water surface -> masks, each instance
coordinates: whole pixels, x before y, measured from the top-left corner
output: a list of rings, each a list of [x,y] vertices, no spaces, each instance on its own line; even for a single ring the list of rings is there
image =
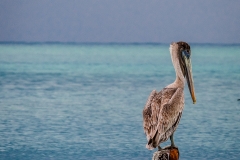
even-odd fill
[[[142,110],[150,93],[154,89],[160,90],[175,79],[175,74],[168,49],[170,45],[146,44],[130,45],[106,44],[10,44],[0,44],[0,159],[115,159],[151,159],[153,152],[145,148],[146,140],[142,126]],[[187,88],[185,88],[185,96],[186,100],[183,115],[175,135],[175,143],[180,149],[180,159],[238,159],[240,155],[240,101],[236,100],[240,98],[240,45],[200,45],[192,44],[192,57],[193,73],[197,100],[197,104],[193,105]],[[169,140],[161,146],[170,144]]]

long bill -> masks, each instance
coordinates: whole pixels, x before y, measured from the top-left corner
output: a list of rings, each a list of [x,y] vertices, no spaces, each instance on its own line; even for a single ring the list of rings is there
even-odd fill
[[[191,60],[192,59],[188,58],[185,57],[184,59],[186,67],[185,69],[186,71],[186,78],[188,86],[193,102],[194,105],[196,102],[195,92],[194,88],[194,84],[192,74],[192,69]]]

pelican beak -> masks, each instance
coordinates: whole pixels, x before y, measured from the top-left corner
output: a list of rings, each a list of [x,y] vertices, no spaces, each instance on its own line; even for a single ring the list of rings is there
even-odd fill
[[[194,88],[194,84],[192,74],[192,68],[190,56],[190,52],[189,54],[188,52],[184,50],[183,52],[182,50],[182,57],[185,64],[185,65],[184,69],[185,67],[186,78],[188,86],[193,102],[194,105],[196,102],[195,92]]]

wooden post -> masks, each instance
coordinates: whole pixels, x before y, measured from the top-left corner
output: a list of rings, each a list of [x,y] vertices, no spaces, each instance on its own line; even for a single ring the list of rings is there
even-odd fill
[[[172,148],[169,146],[167,147],[166,147],[159,151],[156,151],[153,155],[152,160],[179,160],[179,152],[178,148]]]

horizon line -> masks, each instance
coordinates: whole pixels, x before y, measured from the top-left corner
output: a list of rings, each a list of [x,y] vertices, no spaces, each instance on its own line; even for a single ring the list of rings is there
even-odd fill
[[[27,41],[0,41],[0,44],[23,44],[28,45],[47,44],[51,45],[58,44],[75,45],[168,45],[172,42],[169,43],[163,42],[74,42],[70,41],[66,42],[60,41],[31,41],[33,42]],[[192,45],[240,45],[240,43],[223,43],[205,42],[186,42]]]

